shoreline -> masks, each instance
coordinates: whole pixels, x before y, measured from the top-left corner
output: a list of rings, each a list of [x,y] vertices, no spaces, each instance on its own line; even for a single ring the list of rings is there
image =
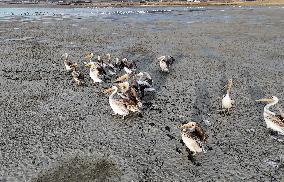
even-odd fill
[[[100,3],[96,3],[74,4],[69,4],[47,3],[26,3],[28,4],[18,3],[13,4],[5,3],[1,3],[0,1],[0,7],[8,7],[6,8],[13,7],[39,7],[60,8],[76,8],[97,7],[101,8],[112,7],[169,7],[173,6],[178,7],[176,6],[185,7],[189,7],[210,6],[279,6],[284,5],[284,1],[279,1],[275,0],[277,1],[266,1],[238,2],[230,2],[226,3],[220,2],[184,2],[176,1],[178,2],[147,2],[143,3],[137,2],[120,2]]]

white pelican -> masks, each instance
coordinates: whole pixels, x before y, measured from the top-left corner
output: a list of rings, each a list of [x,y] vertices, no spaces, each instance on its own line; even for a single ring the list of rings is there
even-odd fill
[[[172,65],[175,60],[172,56],[162,56],[158,58],[160,67],[163,72],[169,72],[169,68],[171,64]]]
[[[272,98],[267,98],[255,100],[258,102],[267,102],[267,104],[264,108],[264,110],[263,114],[265,122],[266,122],[267,128],[269,128],[273,130],[278,132],[279,134],[284,135],[284,119],[281,115],[277,115],[273,112],[269,110],[270,107],[278,103],[279,99],[275,96],[270,97]]]
[[[188,122],[190,123],[180,125],[177,127],[181,129],[181,132],[182,140],[187,147],[192,153],[193,151],[193,155],[197,155],[195,154],[198,153],[205,152],[204,145],[207,141],[208,137],[205,133],[203,129],[195,122]]]
[[[226,111],[230,112],[229,111],[233,106],[235,102],[235,101],[230,98],[231,88],[232,90],[232,83],[233,85],[232,79],[229,79],[227,85],[226,84],[227,90],[227,91],[226,95],[223,96],[222,103],[222,111]]]

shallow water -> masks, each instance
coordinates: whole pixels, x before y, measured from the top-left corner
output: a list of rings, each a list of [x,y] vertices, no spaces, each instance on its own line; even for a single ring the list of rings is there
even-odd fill
[[[79,18],[86,19],[98,18],[118,20],[116,19],[122,19],[126,17],[132,17],[136,18],[139,17],[139,21],[152,19],[159,18],[173,18],[177,17],[189,19],[211,18],[207,16],[203,16],[207,13],[199,13],[205,11],[219,11],[224,13],[228,10],[234,10],[245,9],[243,10],[252,9],[262,9],[266,7],[252,7],[254,8],[246,7],[127,7],[115,8],[111,7],[105,8],[99,8],[93,7],[95,8],[0,8],[0,21],[6,21],[10,19],[20,18],[25,19],[35,20],[52,19],[58,19],[58,17],[65,19]],[[216,18],[229,18],[222,16],[216,16]],[[277,9],[283,9],[280,7],[271,7]]]

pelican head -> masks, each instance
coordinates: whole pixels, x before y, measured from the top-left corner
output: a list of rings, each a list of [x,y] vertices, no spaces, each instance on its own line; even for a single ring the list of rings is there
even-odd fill
[[[185,129],[189,129],[190,131],[194,131],[197,126],[197,123],[195,122],[189,122],[185,124],[180,124],[176,127],[183,130]]]
[[[123,62],[125,62],[123,63],[127,62],[127,58],[123,58],[122,61]]]
[[[264,98],[256,100],[254,101],[258,102],[262,102],[273,103],[273,102],[277,103],[279,100],[276,96],[272,96],[268,98]]]
[[[111,60],[111,56],[108,52],[106,55],[107,60]]]
[[[115,63],[118,64],[119,62],[119,58],[115,58]]]
[[[86,53],[84,56],[84,58],[89,60],[93,58],[93,53],[89,52],[91,53]]]
[[[156,59],[160,60],[158,61],[165,60],[166,56],[162,56]]]
[[[126,92],[129,88],[130,86],[128,82],[126,81],[127,82],[119,83],[118,86],[122,91]]]

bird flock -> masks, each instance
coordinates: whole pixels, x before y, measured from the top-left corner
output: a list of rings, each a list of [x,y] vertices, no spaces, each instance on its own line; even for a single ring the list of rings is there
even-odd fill
[[[112,83],[111,87],[102,89],[104,94],[109,94],[109,105],[113,111],[113,115],[120,115],[123,119],[130,114],[136,114],[141,115],[144,107],[144,99],[146,94],[154,94],[156,91],[153,85],[153,81],[149,73],[138,70],[137,66],[134,61],[129,60],[126,58],[121,59],[117,58],[112,58],[110,54],[107,54],[103,56],[97,56],[95,59],[93,53],[86,53],[84,56],[85,60],[84,65],[89,71],[89,75],[94,84],[99,86],[103,83]],[[177,126],[181,132],[181,139],[193,156],[197,153],[206,152],[205,147],[207,142],[208,136],[202,127],[196,122],[189,121],[191,122],[181,124]],[[269,110],[271,106],[277,104],[279,100],[275,95],[271,97],[255,100],[258,102],[264,102],[267,104],[264,108],[263,115],[266,125],[271,131],[276,132],[281,135],[284,135],[284,114],[281,110],[279,115]],[[78,69],[78,64],[69,60],[69,55],[66,53],[62,55],[66,71],[71,74],[72,77],[77,86],[81,86],[85,85],[85,76]],[[220,113],[229,115],[234,108],[235,101],[231,99],[231,95],[233,84],[233,80],[229,79],[225,87],[226,92],[222,99]],[[169,73],[171,67],[176,60],[171,56],[162,56],[156,59],[162,72]]]

